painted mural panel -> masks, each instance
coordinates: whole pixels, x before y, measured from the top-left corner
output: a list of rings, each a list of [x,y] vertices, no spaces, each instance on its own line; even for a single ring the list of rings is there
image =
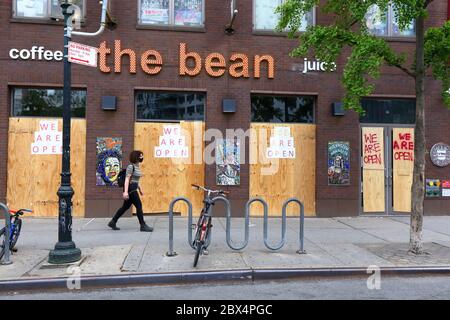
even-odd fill
[[[122,138],[102,137],[97,137],[97,159],[96,182],[96,186],[118,186],[117,178],[120,171],[122,167]]]

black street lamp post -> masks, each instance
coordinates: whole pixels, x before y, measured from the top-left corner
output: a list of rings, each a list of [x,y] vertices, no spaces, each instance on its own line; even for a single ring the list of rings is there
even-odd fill
[[[61,184],[57,193],[59,200],[59,206],[58,241],[55,246],[54,250],[50,252],[48,262],[54,264],[64,264],[79,261],[81,258],[81,251],[72,240],[72,208],[73,206],[72,199],[74,192],[71,183],[70,160],[70,141],[71,119],[71,64],[68,60],[68,46],[71,39],[72,25],[72,17],[74,11],[68,8],[73,4],[73,0],[61,1],[62,13],[64,17],[64,77],[63,100],[63,148],[62,161]]]

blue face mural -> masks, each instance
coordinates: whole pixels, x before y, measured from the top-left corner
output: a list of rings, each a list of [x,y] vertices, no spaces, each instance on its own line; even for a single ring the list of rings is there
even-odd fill
[[[97,181],[96,185],[101,186],[117,186],[117,181],[118,175],[121,169],[122,159],[122,152],[121,148],[122,144],[122,138],[97,138],[97,162],[96,175]]]

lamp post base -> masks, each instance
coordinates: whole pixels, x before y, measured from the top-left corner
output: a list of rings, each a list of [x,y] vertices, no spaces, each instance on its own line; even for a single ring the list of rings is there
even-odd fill
[[[65,264],[75,262],[81,260],[81,250],[75,246],[75,242],[69,241],[71,242],[59,242],[55,245],[55,249],[50,252],[48,262],[52,264]]]

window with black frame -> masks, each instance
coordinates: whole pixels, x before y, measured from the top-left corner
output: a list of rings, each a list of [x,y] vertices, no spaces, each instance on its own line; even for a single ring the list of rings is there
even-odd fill
[[[415,124],[415,112],[416,110],[415,99],[362,99],[361,104],[365,114],[360,117],[360,123],[382,123],[405,124]]]
[[[315,99],[311,96],[282,96],[260,95],[256,94],[251,96],[251,106],[252,122],[284,123],[314,123],[314,109]]]
[[[185,27],[204,27],[204,0],[138,0],[139,12],[138,22],[142,25],[176,26]]]
[[[204,119],[206,97],[206,93],[198,92],[166,92],[144,91],[137,91],[135,96],[136,112],[137,121],[180,121],[184,120],[189,121],[203,121]]]
[[[63,19],[62,10],[61,5],[59,0],[13,0],[13,17],[16,18],[39,19],[43,20],[58,19]],[[73,4],[79,8],[79,11],[75,11],[76,18],[84,20],[85,16],[85,0],[72,0]]]
[[[63,89],[41,88],[12,88],[12,116],[18,117],[21,116],[46,117],[62,117],[63,105]],[[86,110],[86,90],[71,89],[71,103],[72,117],[85,118]]]

